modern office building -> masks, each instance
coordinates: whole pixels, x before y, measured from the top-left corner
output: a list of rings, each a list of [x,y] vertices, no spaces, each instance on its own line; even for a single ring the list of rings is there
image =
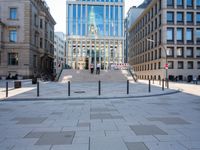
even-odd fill
[[[54,36],[54,28],[55,22],[50,13],[47,4],[42,0],[18,0],[12,1],[4,0],[0,0],[0,54],[0,76],[6,76],[9,74],[13,75],[17,74],[26,78],[30,77],[34,75],[47,74],[53,73],[53,68]]]
[[[139,78],[144,79],[156,78],[155,79],[165,78],[181,80],[192,80],[193,77],[197,78],[198,76],[200,79],[200,0],[153,0],[138,18],[132,26],[129,32],[130,36],[129,41],[129,62],[133,67]]]
[[[65,67],[66,61],[65,62],[66,54],[66,35],[64,33],[60,32],[55,32],[54,37],[54,71],[56,74],[60,74],[58,73],[62,70],[61,69]]]
[[[67,56],[67,64],[73,68],[80,69],[88,69],[92,62],[96,67],[97,62],[101,63],[101,68],[106,69],[110,68],[111,64],[116,63],[124,63],[124,0],[86,0],[77,0],[75,1],[67,0],[67,12],[66,10],[67,16],[67,51],[68,49]]]

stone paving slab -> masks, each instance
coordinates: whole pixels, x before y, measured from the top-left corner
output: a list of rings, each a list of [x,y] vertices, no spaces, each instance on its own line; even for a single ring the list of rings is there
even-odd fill
[[[161,117],[163,118],[159,117],[153,117],[151,118],[147,118],[148,120],[153,121],[159,121],[164,123],[165,124],[171,125],[176,124],[184,124],[182,125],[186,124],[190,124],[190,123],[181,118],[177,117]]]
[[[125,143],[128,149],[129,150],[149,150],[143,142],[127,142]]]
[[[134,131],[136,135],[167,135],[167,133],[161,129],[154,125],[133,125],[129,127]]]

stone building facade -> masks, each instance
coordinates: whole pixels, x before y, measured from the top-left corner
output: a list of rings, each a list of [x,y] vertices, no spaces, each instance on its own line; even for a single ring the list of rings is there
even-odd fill
[[[148,79],[153,78],[157,79],[168,78],[171,80],[191,80],[194,78],[200,78],[200,0],[153,0],[135,22],[129,31],[130,36],[129,41],[129,62],[133,67],[139,78],[144,79]]]
[[[17,74],[24,77],[24,78],[28,78],[34,75],[47,74],[53,74],[54,44],[54,28],[55,22],[49,11],[49,8],[43,0],[0,0],[0,31],[1,35],[0,40],[0,76],[6,76],[9,74],[13,75]]]

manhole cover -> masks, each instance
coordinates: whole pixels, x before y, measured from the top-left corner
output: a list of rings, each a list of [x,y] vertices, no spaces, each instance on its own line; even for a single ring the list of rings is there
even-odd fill
[[[76,93],[81,94],[86,92],[84,91],[76,91],[73,93]]]

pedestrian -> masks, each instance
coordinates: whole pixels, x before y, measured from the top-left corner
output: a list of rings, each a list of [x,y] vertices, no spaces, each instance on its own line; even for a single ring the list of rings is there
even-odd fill
[[[91,74],[93,74],[94,70],[94,66],[92,62],[90,65]]]
[[[99,62],[97,65],[97,69],[96,67],[97,71],[96,69],[96,74],[100,74],[100,68],[101,66]]]

